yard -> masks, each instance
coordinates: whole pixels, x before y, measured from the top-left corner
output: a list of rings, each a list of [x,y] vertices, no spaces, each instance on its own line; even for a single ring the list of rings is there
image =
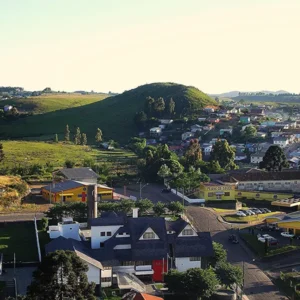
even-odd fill
[[[0,252],[2,252],[4,256],[3,258],[5,262],[9,261],[13,261],[14,257],[14,252],[16,257],[16,261],[30,262],[38,260],[38,255],[33,221],[28,222],[16,222],[0,223]]]
[[[278,214],[278,212],[272,212],[268,213],[262,214],[248,216],[244,217],[240,216],[232,215],[223,216],[223,219],[228,222],[257,222],[262,221],[267,217]]]

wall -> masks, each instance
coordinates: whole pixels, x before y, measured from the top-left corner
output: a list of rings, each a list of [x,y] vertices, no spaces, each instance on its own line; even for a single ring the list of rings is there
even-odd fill
[[[259,188],[261,188],[265,191],[285,191],[300,192],[300,180],[280,180],[282,181],[276,180],[278,181],[257,181],[241,182],[239,183],[237,188],[240,190],[259,190]]]
[[[101,279],[102,279],[101,283],[101,287],[110,287],[112,284],[112,268],[103,268],[105,269],[101,271]],[[103,278],[111,278],[111,281],[109,282],[104,282]]]
[[[205,199],[206,200],[234,200],[235,198],[235,186],[233,185],[217,185],[215,186],[211,185],[207,185],[201,184],[199,189],[200,197]],[[216,195],[219,193],[225,193],[221,195]]]
[[[89,269],[88,270],[86,274],[87,274],[88,280],[89,282],[93,282],[97,284],[100,284],[100,269],[99,269],[91,264],[86,262],[86,265],[87,263]]]
[[[154,233],[154,236],[156,236],[152,239],[145,239],[148,240],[158,240],[159,238],[155,232],[149,227],[143,234],[140,238],[140,240],[144,240],[144,236],[143,238],[144,233]]]
[[[104,242],[113,236],[120,227],[123,227],[120,225],[115,225],[111,226],[92,226],[91,229],[91,248],[94,249],[99,249],[100,247],[100,243],[103,242]],[[107,234],[104,235],[106,236],[102,236],[101,237],[100,232],[111,232],[111,236],[107,236]]]
[[[240,199],[245,198],[249,199],[264,200],[273,201],[277,200],[290,198],[293,197],[293,194],[278,193],[274,192],[254,191],[246,191],[236,190],[236,199]]]
[[[188,257],[183,257],[181,258],[175,258],[175,264],[178,271],[183,272],[184,272],[191,268],[201,268],[201,260],[199,261],[190,261],[190,258]]]
[[[66,238],[71,238],[79,241],[81,240],[79,234],[79,223],[75,222],[77,223],[70,224],[66,224],[58,223],[58,226],[62,236]]]
[[[194,229],[193,229],[191,225],[188,224],[180,233],[178,236],[179,237],[184,237],[193,236],[197,236],[197,234]],[[193,231],[192,235],[184,235],[182,234],[183,230],[185,230],[186,229],[191,229]]]

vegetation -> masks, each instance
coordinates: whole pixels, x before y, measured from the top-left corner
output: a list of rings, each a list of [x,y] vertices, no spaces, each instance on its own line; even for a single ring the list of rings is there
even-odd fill
[[[214,256],[210,258],[209,263],[212,267],[216,267],[217,265],[221,263],[226,262],[227,258],[227,253],[222,244],[215,242],[213,242],[213,244]]]
[[[88,283],[88,279],[86,273],[88,270],[88,265],[81,260],[74,251],[66,251],[58,250],[60,251],[53,252],[44,257],[37,270],[33,274],[33,280],[28,289],[27,295],[29,299],[36,300],[61,299],[65,298],[74,299],[79,299],[96,300],[95,293],[95,283]]]
[[[238,266],[234,266],[231,264],[226,262],[222,262],[217,265],[216,269],[216,273],[217,277],[221,283],[223,285],[227,287],[227,288],[233,285],[234,284],[241,285],[243,280],[243,274],[242,269]]]
[[[37,261],[38,257],[34,224],[31,220],[30,222],[9,222],[4,225],[0,227],[0,251],[4,256],[4,261],[13,261],[14,257],[14,252],[16,257],[16,261],[30,262]]]
[[[196,115],[205,105],[215,105],[216,101],[195,88],[172,83],[157,83],[144,85],[116,96],[107,98],[103,100],[100,95],[93,95],[94,99],[84,105],[80,102],[76,108],[72,99],[79,101],[77,95],[67,95],[51,94],[51,96],[44,98],[34,98],[33,101],[41,106],[46,104],[51,98],[50,103],[56,102],[48,105],[54,108],[44,107],[39,110],[44,114],[29,116],[14,121],[14,126],[4,121],[0,127],[0,138],[14,138],[43,139],[47,139],[57,133],[59,137],[64,135],[65,123],[69,124],[71,133],[78,125],[87,135],[88,141],[94,141],[96,128],[101,128],[107,137],[107,139],[112,139],[122,142],[127,142],[130,137],[133,136],[136,130],[133,118],[136,112],[144,109],[144,100],[149,96],[156,98],[163,97],[167,102],[171,97],[175,103],[175,112],[178,117],[183,116]],[[21,100],[23,108],[29,99]],[[120,134],[120,128],[122,128],[122,134]]]
[[[282,148],[276,145],[271,145],[266,152],[262,162],[260,162],[259,166],[261,169],[265,169],[269,171],[281,171],[283,167],[284,168],[289,166],[288,161],[287,163],[286,157]]]
[[[3,145],[1,142],[0,144],[0,163],[4,160],[5,154],[4,156]]]

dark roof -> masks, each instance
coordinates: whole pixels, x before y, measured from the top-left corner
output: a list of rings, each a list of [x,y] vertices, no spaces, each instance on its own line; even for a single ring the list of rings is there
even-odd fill
[[[50,252],[54,252],[57,250],[63,250],[68,251],[66,250],[73,251],[79,251],[86,254],[87,255],[89,255],[89,249],[86,243],[75,240],[71,238],[65,238],[61,236],[59,237],[54,239],[45,246],[45,250],[46,254]]]
[[[175,221],[165,221],[166,225],[166,230],[169,231],[176,231],[174,232],[178,235],[188,224],[186,221],[180,218],[181,219],[179,219]]]
[[[91,168],[85,167],[81,167],[83,168],[66,168],[59,170],[59,173],[63,174],[66,178],[71,179],[88,179],[93,178],[95,179],[99,177]]]
[[[262,171],[254,172],[242,173],[238,173],[227,175],[226,175],[220,179],[220,180],[224,182],[255,181],[262,181],[283,180],[299,180],[300,178],[300,171],[296,171],[295,170],[291,171],[273,172]]]
[[[206,257],[213,256],[214,254],[211,237],[209,232],[200,232],[202,233],[198,233],[198,236],[192,237],[179,237],[175,240],[174,251],[175,257]]]
[[[99,218],[95,218],[90,220],[90,225],[93,226],[103,226],[120,225],[124,225],[125,223],[126,216],[124,213],[108,212],[102,212],[100,217]]]
[[[55,193],[64,191],[72,189],[83,186],[83,184],[75,181],[69,180],[67,181],[55,183],[44,187],[42,188],[50,192]]]

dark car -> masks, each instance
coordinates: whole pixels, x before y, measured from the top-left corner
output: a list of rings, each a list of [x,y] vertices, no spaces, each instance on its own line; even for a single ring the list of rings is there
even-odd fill
[[[228,238],[230,242],[234,244],[238,244],[239,243],[238,238],[235,234],[233,234],[229,235],[229,238]]]
[[[171,189],[167,188],[163,188],[165,189],[162,189],[161,193],[170,193],[171,191]]]

